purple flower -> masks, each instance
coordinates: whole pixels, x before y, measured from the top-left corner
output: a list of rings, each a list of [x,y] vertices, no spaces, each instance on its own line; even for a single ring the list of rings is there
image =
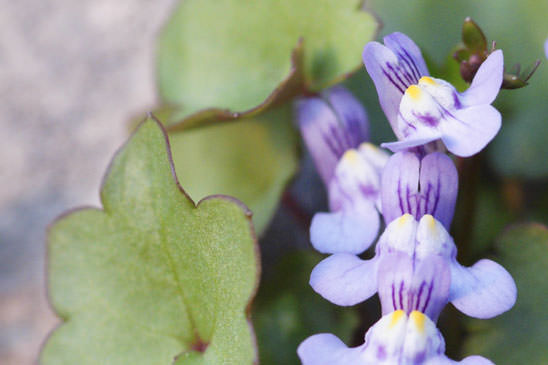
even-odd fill
[[[471,156],[485,147],[494,137],[500,128],[501,122],[501,115],[491,104],[497,95],[503,80],[503,56],[501,50],[494,51],[480,67],[468,89],[462,93],[457,92],[452,85],[443,80],[430,77],[420,50],[414,42],[402,33],[392,33],[384,38],[384,45],[377,42],[371,42],[366,45],[363,54],[364,64],[376,87],[380,103],[399,141],[382,145],[395,151],[423,145],[441,139],[449,151],[461,157]]]
[[[368,138],[368,123],[365,111],[360,103],[345,88],[338,86],[327,90],[318,97],[305,98],[298,101],[296,108],[299,125],[305,143],[328,190],[330,212],[316,214],[313,218],[311,226],[311,242],[318,251],[325,253],[336,253],[341,252],[360,253],[367,249],[377,236],[380,223],[379,213],[380,207],[379,193],[381,172],[388,159],[388,154],[368,143],[364,143]]]
[[[380,224],[380,178],[382,170],[388,159],[388,154],[369,143],[362,143],[358,149],[351,149],[345,152],[337,165],[333,176],[328,187],[329,202],[330,212],[321,212],[314,215],[310,229],[310,236],[312,244],[317,250],[323,253],[339,253],[343,252],[358,254],[366,250],[377,237]]]
[[[548,60],[548,39],[546,39],[544,46],[545,55]]]
[[[398,310],[385,315],[369,329],[365,336],[365,344],[354,348],[349,348],[333,334],[318,334],[310,337],[301,343],[297,351],[303,365],[361,365],[394,364],[407,365],[418,364],[437,365],[452,364],[481,365],[494,364],[490,361],[480,356],[470,356],[459,362],[451,360],[444,355],[445,349],[445,342],[435,323],[424,314],[418,311],[412,311],[408,316],[403,310]]]
[[[375,258],[368,260],[363,260],[352,254],[335,254],[325,259],[316,266],[311,274],[310,283],[314,290],[333,303],[346,306],[357,304],[379,292],[383,315],[399,309],[408,313],[418,309],[435,321],[442,309],[449,301],[462,312],[475,318],[490,318],[509,310],[516,301],[516,286],[510,274],[501,266],[490,260],[480,260],[471,267],[463,267],[456,260],[456,246],[444,226],[430,215],[424,215],[418,223],[411,214],[406,214],[388,224],[377,245]]]
[[[369,125],[366,113],[363,107],[348,90],[340,86],[336,86],[322,92],[320,96],[300,99],[296,104],[296,112],[299,127],[305,143],[312,156],[317,169],[326,186],[328,186],[334,173],[335,168],[339,160],[346,151],[357,147],[369,139]]]
[[[390,157],[383,172],[381,182],[381,195],[383,216],[387,224],[406,213],[412,214],[417,221],[425,214],[432,215],[448,229],[452,221],[458,189],[458,173],[452,161],[447,155],[437,152],[429,154],[423,157],[411,152],[398,152]]]

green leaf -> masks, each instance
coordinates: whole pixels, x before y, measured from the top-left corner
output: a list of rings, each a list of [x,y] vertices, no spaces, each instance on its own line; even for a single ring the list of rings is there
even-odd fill
[[[302,91],[304,81],[303,70],[303,43],[301,39],[291,55],[292,64],[290,73],[266,99],[260,104],[248,110],[241,112],[233,112],[228,109],[214,108],[216,107],[203,109],[191,115],[187,115],[185,108],[174,104],[168,104],[158,107],[157,111],[162,112],[165,116],[164,122],[166,123],[168,131],[179,131],[191,129],[239,119],[253,117],[269,110],[289,100]]]
[[[219,193],[234,196],[246,204],[253,213],[253,221],[258,233],[263,231],[273,215],[286,184],[296,171],[298,163],[297,143],[298,137],[292,123],[292,114],[289,105],[282,108],[276,108],[259,116],[203,128],[198,128],[180,132],[170,132],[170,138],[176,171],[187,192],[193,199],[198,200],[207,195]]]
[[[196,122],[196,118],[205,117],[211,114],[203,110],[207,108],[228,109],[232,112],[243,113],[273,99],[284,89],[286,99],[300,93],[305,88],[316,91],[341,80],[361,66],[361,54],[363,47],[373,36],[378,25],[372,15],[360,10],[361,0],[259,0],[255,1],[235,0],[186,0],[181,2],[159,36],[157,70],[159,91],[164,102],[182,106],[182,112],[175,119],[188,118]],[[304,41],[302,71],[290,58],[292,51],[297,47],[300,39]],[[302,79],[298,82],[292,82],[293,77]]]
[[[157,122],[148,119],[113,159],[101,190],[102,209],[84,208],[69,213],[55,222],[49,230],[48,287],[52,305],[63,322],[49,338],[41,354],[41,364],[171,364],[178,355],[179,363],[230,364],[252,364],[256,358],[253,335],[248,319],[247,309],[257,285],[258,267],[256,244],[248,212],[242,204],[229,197],[215,196],[203,200],[196,206],[183,192],[174,175],[165,133]]]
[[[472,320],[468,325],[470,334],[465,343],[465,352],[471,354],[480,354],[489,358],[497,364],[527,364],[534,365],[546,364],[548,357],[548,317],[545,312],[548,305],[548,283],[546,279],[548,272],[548,230],[545,226],[538,224],[525,224],[511,229],[504,233],[498,243],[497,248],[500,253],[499,261],[514,277],[518,290],[518,298],[515,307],[510,311],[494,319],[487,321]]]
[[[311,270],[321,259],[320,255],[309,252],[301,252],[287,255],[280,264],[275,267],[271,280],[265,280],[260,289],[253,309],[253,320],[257,334],[261,364],[266,365],[282,364],[287,365],[300,363],[297,356],[296,349],[303,340],[314,334],[325,332],[333,333],[348,344],[359,321],[355,308],[341,308],[330,303],[312,290],[308,283]]]

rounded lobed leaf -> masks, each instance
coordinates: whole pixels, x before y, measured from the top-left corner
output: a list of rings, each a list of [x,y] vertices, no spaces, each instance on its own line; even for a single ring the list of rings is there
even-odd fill
[[[102,209],[85,208],[70,212],[53,223],[49,230],[48,287],[52,306],[64,322],[48,338],[41,355],[41,364],[172,364],[175,358],[190,356],[206,363],[227,363],[250,364],[256,360],[256,351],[247,311],[251,298],[255,293],[259,272],[256,243],[248,209],[233,198],[221,196],[207,197],[196,206],[180,187],[175,176],[165,133],[159,123],[147,119],[113,159],[101,190]]]
[[[164,102],[180,105],[183,111],[175,119],[190,119],[194,125],[197,119],[210,117],[211,113],[203,112],[205,108],[226,109],[239,113],[255,108],[267,100],[275,90],[288,96],[301,92],[304,87],[315,91],[341,80],[349,73],[360,67],[360,53],[363,45],[373,37],[378,25],[372,15],[360,10],[361,0],[304,0],[300,1],[286,0],[275,1],[271,0],[246,1],[240,0],[186,0],[181,2],[159,36],[157,70],[159,91]],[[291,63],[290,54],[298,46],[300,38],[304,41],[301,71],[296,62]],[[292,78],[298,78],[300,82],[293,82]]]

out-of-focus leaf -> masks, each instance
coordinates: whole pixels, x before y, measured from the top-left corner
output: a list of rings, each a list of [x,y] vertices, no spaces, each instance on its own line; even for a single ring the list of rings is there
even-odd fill
[[[299,344],[306,338],[317,333],[327,332],[335,334],[348,344],[354,330],[359,322],[357,313],[351,308],[341,308],[330,303],[314,292],[308,284],[310,273],[315,265],[320,261],[321,256],[310,252],[302,252],[288,255],[283,260],[275,269],[275,276],[263,283],[255,302],[253,313],[253,320],[258,340],[259,351],[261,364],[266,365],[282,364],[286,365],[300,364],[296,351]]]
[[[502,197],[493,186],[487,186],[483,185],[478,188],[476,199],[476,203],[474,215],[474,223],[471,237],[470,252],[470,257],[484,256],[485,252],[490,248],[496,238],[504,227],[508,225],[512,220],[512,216],[507,207],[503,205]]]
[[[383,34],[399,31],[406,33],[428,54],[432,56],[435,62],[441,64],[448,54],[452,54],[454,46],[460,42],[462,22],[467,16],[472,16],[476,22],[480,24],[488,39],[497,41],[497,47],[503,50],[507,70],[512,64],[520,62],[527,66],[543,56],[543,45],[548,33],[548,23],[545,18],[548,13],[548,2],[535,0],[487,0],[483,1],[469,0],[442,2],[435,0],[414,1],[396,0],[369,0],[368,5],[383,21]],[[529,85],[522,89],[510,91],[502,90],[494,106],[502,111],[503,121],[502,129],[489,148],[488,155],[490,162],[501,175],[512,177],[539,178],[548,176],[548,148],[545,136],[548,136],[548,104],[544,101],[548,92],[548,67],[543,63],[529,81]]]
[[[498,260],[512,275],[516,282],[518,290],[518,298],[515,307],[507,313],[488,321],[473,320],[468,323],[470,334],[465,343],[465,353],[480,354],[489,358],[498,364],[524,364],[537,365],[546,364],[548,360],[548,317],[545,312],[548,305],[548,283],[545,279],[548,275],[548,230],[545,226],[538,224],[527,224],[512,228],[503,234],[497,245],[497,250],[500,254]]]
[[[533,179],[538,178],[544,178],[548,176],[548,145],[547,141],[548,131],[548,104],[542,100],[540,95],[548,95],[548,88],[537,84],[548,85],[548,69],[540,69],[534,77],[530,85],[523,89],[515,91],[507,91],[507,93],[520,93],[524,95],[516,95],[516,100],[522,100],[522,106],[510,105],[512,109],[508,109],[508,118],[503,118],[503,126],[499,135],[496,139],[488,156],[493,165],[500,174],[507,176]],[[532,105],[531,100],[526,100],[527,96],[537,103]],[[544,94],[535,94],[535,89]],[[539,79],[544,76],[544,80]]]
[[[252,117],[284,103],[294,97],[302,91],[304,83],[303,66],[303,43],[301,39],[297,46],[293,51],[291,56],[292,64],[289,76],[260,104],[248,110],[241,112],[233,112],[228,109],[214,108],[207,108],[190,115],[189,116],[184,106],[178,106],[174,104],[161,106],[157,108],[158,112],[163,113],[165,117],[163,120],[167,125],[168,131],[180,131],[198,127],[202,127],[223,122]],[[163,112],[167,110],[169,114]]]
[[[159,91],[164,102],[181,106],[182,113],[177,113],[175,120],[190,118],[193,124],[201,118],[210,118],[212,113],[205,108],[228,109],[227,116],[234,112],[238,115],[257,107],[268,99],[275,100],[281,92],[287,97],[301,92],[305,88],[316,91],[341,80],[361,66],[361,52],[365,43],[372,38],[378,25],[372,15],[359,9],[361,5],[360,0],[259,0],[255,1],[235,0],[186,0],[181,2],[159,36],[157,70]],[[291,65],[290,56],[301,38],[304,42],[302,76],[296,65]],[[293,77],[302,78],[298,83],[292,82]],[[270,95],[277,89],[275,96]]]
[[[191,358],[187,363],[222,364],[252,364],[256,357],[253,335],[247,316],[247,308],[257,286],[258,268],[256,245],[248,210],[233,198],[218,196],[205,199],[196,206],[184,193],[175,178],[165,135],[158,123],[148,119],[138,130],[112,161],[101,190],[102,210],[89,208],[74,211],[60,218],[49,230],[49,293],[53,307],[64,322],[49,338],[41,355],[41,364],[172,364],[177,356],[179,362]]]
[[[222,124],[179,132],[170,132],[170,138],[176,171],[188,194],[195,200],[211,194],[224,194],[234,196],[246,204],[253,213],[253,219],[257,232],[262,232],[270,220],[287,182],[294,174],[298,165],[297,135],[292,123],[292,112],[289,106],[274,109],[259,116]]]

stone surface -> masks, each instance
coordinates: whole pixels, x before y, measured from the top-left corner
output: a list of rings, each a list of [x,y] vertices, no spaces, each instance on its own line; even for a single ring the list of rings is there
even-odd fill
[[[154,69],[154,37],[173,6],[175,0],[46,0],[42,1],[26,0],[12,1],[0,0],[0,138],[0,266],[0,364],[34,364],[41,342],[57,321],[45,300],[45,229],[48,223],[65,210],[80,205],[95,205],[99,204],[98,189],[105,169],[113,153],[125,141],[129,117],[154,106],[155,100]]]

